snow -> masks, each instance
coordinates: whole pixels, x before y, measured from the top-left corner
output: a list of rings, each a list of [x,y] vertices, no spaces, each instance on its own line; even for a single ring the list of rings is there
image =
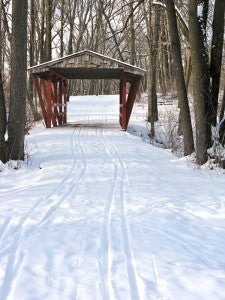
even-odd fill
[[[153,146],[128,132],[122,131],[118,123],[118,96],[86,96],[72,98],[69,107],[69,125],[58,128],[45,129],[41,123],[31,130],[26,140],[29,159],[24,163],[11,162],[7,165],[0,164],[0,300],[62,299],[97,300],[131,299],[135,300],[164,299],[225,299],[225,256],[224,252],[225,232],[225,217],[224,174],[196,168],[187,158],[178,158],[170,152]],[[137,118],[145,115],[145,106],[136,105],[131,120],[130,128],[142,128],[145,120]]]
[[[197,15],[200,19],[204,19],[203,18],[204,4],[205,3],[200,2],[199,4],[198,2],[197,9]]]

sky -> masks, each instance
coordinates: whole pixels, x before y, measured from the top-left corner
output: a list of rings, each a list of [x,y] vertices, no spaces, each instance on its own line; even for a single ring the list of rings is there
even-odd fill
[[[0,300],[41,300],[45,299],[56,300],[120,300],[147,300],[151,299],[172,300],[190,300],[225,299],[225,256],[224,252],[225,232],[225,201],[224,190],[225,176],[223,171],[196,167],[190,158],[177,156],[170,151],[151,145],[146,138],[146,106],[144,102],[136,103],[132,114],[128,131],[122,131],[118,123],[119,97],[115,96],[93,96],[71,97],[68,109],[68,124],[61,127],[46,129],[41,122],[31,129],[26,138],[27,159],[23,162],[10,161],[7,165],[0,164]],[[160,110],[168,110],[169,105],[161,105]]]

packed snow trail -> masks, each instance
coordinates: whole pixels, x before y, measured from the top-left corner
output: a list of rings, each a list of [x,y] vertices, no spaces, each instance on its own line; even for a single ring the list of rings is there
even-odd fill
[[[105,300],[129,299],[134,300],[165,299],[225,299],[225,261],[224,254],[225,230],[225,216],[224,177],[188,167],[186,159],[179,159],[162,149],[155,148],[129,133],[122,131],[118,123],[118,97],[74,97],[69,105],[70,119],[76,123],[65,127],[46,129],[40,125],[33,129],[27,139],[28,147],[32,160],[30,164],[16,171],[5,167],[0,174],[0,300],[32,299]]]

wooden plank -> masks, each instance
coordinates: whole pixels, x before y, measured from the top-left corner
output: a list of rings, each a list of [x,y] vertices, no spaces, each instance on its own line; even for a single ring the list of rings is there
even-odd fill
[[[33,76],[33,78],[36,89],[38,95],[39,101],[42,111],[42,113],[46,127],[47,127],[47,115],[45,107],[44,99],[43,99],[41,90],[40,79],[39,79],[35,76]]]
[[[53,111],[52,120],[53,126],[56,127],[57,125],[57,119],[56,117],[58,113],[58,106],[54,104],[57,104],[58,100],[58,82],[56,81],[54,82],[53,83],[53,89],[52,94],[53,92],[52,98],[51,107],[53,107]]]
[[[44,93],[46,101],[46,117],[47,115],[46,122],[46,126],[47,128],[51,128],[52,115],[51,100],[52,93],[51,88],[52,90],[52,85],[51,80],[48,79],[48,80],[41,79],[41,81],[43,88]]]
[[[126,78],[124,77],[123,76],[120,80],[120,112],[120,124],[123,130],[126,130],[126,112]]]
[[[64,112],[63,110],[64,114],[62,118],[62,123],[66,123],[67,121],[67,80],[63,79],[62,84],[63,89],[62,92],[62,103],[65,105],[63,106]]]
[[[64,80],[60,79],[58,83],[58,98],[57,98],[59,106],[58,104],[58,121],[59,125],[62,125],[63,121],[62,120],[62,109],[63,105],[62,100],[62,81]]]
[[[135,80],[131,83],[131,84],[128,95],[126,106],[126,123],[125,130],[126,130],[128,125],[131,114],[133,107],[134,103],[138,90],[140,82],[140,78],[139,78]]]

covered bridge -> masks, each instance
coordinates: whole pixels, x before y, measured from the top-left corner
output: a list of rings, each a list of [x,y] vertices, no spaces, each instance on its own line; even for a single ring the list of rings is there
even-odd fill
[[[44,120],[47,128],[63,124],[67,122],[67,109],[68,79],[118,79],[120,83],[120,95],[119,116],[120,124],[123,130],[126,130],[132,110],[141,79],[145,75],[145,70],[98,53],[89,50],[85,50],[67,56],[30,67],[29,70],[32,73]],[[127,91],[128,86],[127,83],[129,83],[129,91]]]

